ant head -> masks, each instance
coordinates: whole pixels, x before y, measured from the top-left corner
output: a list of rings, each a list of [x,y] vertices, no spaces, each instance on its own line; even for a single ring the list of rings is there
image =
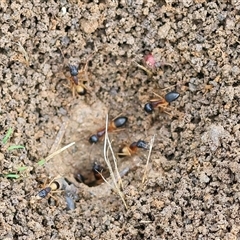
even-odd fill
[[[145,112],[149,113],[149,114],[153,112],[154,108],[153,110],[153,105],[150,103],[146,103],[144,107]]]
[[[128,156],[130,156],[129,150],[127,146],[123,146],[125,147],[121,147],[118,152],[118,157],[121,158]]]
[[[74,65],[69,65],[69,69],[71,76],[77,76],[78,74],[78,67]]]
[[[98,180],[102,179],[102,175],[101,175],[104,170],[104,169],[101,165],[96,162],[94,162],[92,169],[92,171],[94,175],[96,180]]]
[[[141,140],[138,140],[136,144],[137,147],[140,148],[144,149],[148,149],[148,145],[145,141]]]
[[[76,173],[74,177],[75,177],[76,181],[80,183],[84,183],[85,181],[85,179],[83,175],[79,173]]]
[[[119,117],[115,119],[114,122],[115,127],[118,128],[124,126],[128,120],[128,118],[126,117]]]
[[[99,140],[98,136],[94,134],[95,135],[93,135],[89,138],[89,142],[92,143],[97,143]]]
[[[101,165],[96,162],[94,162],[92,169],[93,172],[96,173],[100,172],[101,173],[104,169]]]

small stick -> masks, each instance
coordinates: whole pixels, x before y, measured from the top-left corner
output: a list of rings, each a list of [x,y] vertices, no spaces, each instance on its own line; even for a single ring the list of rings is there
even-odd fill
[[[51,154],[46,158],[45,159],[46,162],[53,158],[55,156],[59,154],[68,148],[74,145],[76,143],[74,142],[71,143],[58,150]]]
[[[44,159],[40,160],[37,164],[38,164],[37,167],[39,167],[43,165],[48,161],[65,150],[70,147],[74,145],[76,143],[74,142],[71,143],[56,151],[51,154]]]
[[[143,66],[134,61],[135,64],[140,68],[146,72],[148,72],[146,73],[150,76],[152,76],[153,73]]]
[[[163,91],[164,91],[171,88],[176,86],[177,84],[170,86],[163,89],[160,90]],[[154,92],[153,93],[153,94],[163,99],[165,99],[163,97],[158,94]]]
[[[147,178],[148,167],[150,159],[150,158],[152,151],[153,146],[155,138],[155,135],[154,135],[151,140],[150,143],[150,147],[148,156],[146,164],[145,169],[142,180],[142,184],[144,184]]]
[[[62,140],[63,136],[68,125],[68,120],[65,120],[62,124],[60,129],[52,146],[50,152],[51,153],[55,152],[57,149]]]
[[[26,65],[29,66],[29,55],[28,54],[20,42],[14,43],[16,42],[12,42],[17,45],[18,45],[20,50],[19,51],[23,54],[25,61]]]

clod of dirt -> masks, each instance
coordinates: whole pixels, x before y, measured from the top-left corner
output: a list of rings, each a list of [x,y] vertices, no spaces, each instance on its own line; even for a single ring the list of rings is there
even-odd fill
[[[227,134],[222,126],[210,125],[212,126],[209,126],[208,130],[202,137],[202,141],[208,144],[210,148],[213,152],[217,150],[217,148],[221,146],[221,139],[223,139],[226,135]]]

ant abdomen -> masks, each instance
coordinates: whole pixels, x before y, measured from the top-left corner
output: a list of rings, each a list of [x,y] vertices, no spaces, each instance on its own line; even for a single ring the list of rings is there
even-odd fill
[[[169,103],[174,101],[181,95],[179,93],[175,92],[170,92],[165,95],[165,100]]]
[[[126,117],[119,117],[117,118],[113,121],[113,122],[116,128],[118,128],[124,126],[128,120],[128,118]]]

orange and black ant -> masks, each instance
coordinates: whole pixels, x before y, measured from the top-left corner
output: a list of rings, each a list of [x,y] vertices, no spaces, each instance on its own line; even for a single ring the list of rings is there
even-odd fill
[[[96,162],[94,162],[92,169],[92,171],[96,180],[98,180],[102,179],[102,174],[105,169],[99,164]]]
[[[119,117],[118,117],[111,121],[108,126],[107,131],[110,132],[116,131],[117,129],[124,126],[128,120],[128,118],[126,117],[121,116]],[[98,130],[96,134],[92,134],[94,135],[90,136],[89,141],[91,143],[97,143],[101,137],[102,138],[105,134],[106,130],[106,128],[101,128],[103,129]]]
[[[138,142],[134,142],[128,146],[124,146],[119,149],[118,156],[120,157],[131,156],[137,153],[138,149],[143,149],[147,150],[149,149],[148,145],[145,141],[141,140],[136,141]]]
[[[60,190],[61,186],[59,181],[56,180],[60,179],[58,176],[58,178],[54,178],[46,187],[46,183],[44,184],[44,188],[38,192],[37,197],[37,199],[41,199],[45,198],[49,195],[56,201],[58,200],[52,196],[53,195],[49,193],[52,192],[60,192]]]
[[[71,87],[73,92],[73,95],[75,95],[75,91],[80,95],[85,95],[86,93],[86,89],[84,85],[85,84],[80,83],[78,75],[79,75],[79,71],[77,66],[73,65],[69,65],[69,69],[71,76],[71,80],[70,78],[71,83]]]
[[[147,103],[145,104],[144,109],[149,114],[153,112],[155,108],[159,107],[161,111],[165,112],[165,113],[169,114],[165,109],[167,108],[169,104],[177,99],[180,95],[179,93],[173,91],[166,94],[164,98],[159,95],[155,93],[154,94],[158,96],[158,98],[152,99]]]
[[[88,78],[87,71],[89,59],[93,56],[90,56],[87,61],[84,67],[79,71],[79,70],[78,66],[74,65],[69,65],[69,70],[71,77],[70,79],[72,92],[73,93],[73,97],[75,97],[75,93],[77,93],[80,95],[85,95],[89,90],[84,83],[88,82]]]

